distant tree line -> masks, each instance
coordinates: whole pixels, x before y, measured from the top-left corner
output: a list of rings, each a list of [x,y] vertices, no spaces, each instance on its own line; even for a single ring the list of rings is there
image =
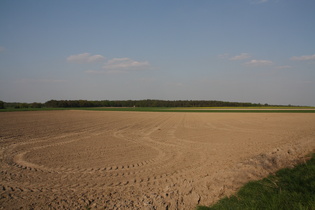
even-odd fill
[[[44,104],[42,103],[35,102],[31,103],[27,103],[11,102],[4,102],[0,101],[0,109],[3,108],[13,108],[17,109],[24,108],[40,108],[44,107]]]
[[[43,105],[46,107],[51,107],[55,108],[60,107],[64,108],[69,107],[221,107],[225,106],[230,107],[240,107],[257,106],[261,106],[258,104],[247,103],[233,102],[214,101],[192,100],[178,100],[174,101],[164,100],[153,100],[147,99],[149,100],[117,100],[113,101],[107,100],[98,101],[76,100],[52,100],[48,101]]]
[[[0,108],[17,108],[15,109],[22,108],[43,108],[41,107],[53,108],[90,107],[239,107],[268,106],[268,104],[263,104],[265,105],[260,104],[239,102],[230,102],[210,100],[158,100],[148,99],[146,100],[101,100],[97,101],[81,100],[50,100],[44,103],[36,103],[38,102],[30,103],[12,103],[0,102]]]

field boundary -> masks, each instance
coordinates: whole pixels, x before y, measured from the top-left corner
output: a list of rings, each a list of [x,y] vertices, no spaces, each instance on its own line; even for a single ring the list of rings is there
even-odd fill
[[[315,168],[315,152],[307,155],[298,162],[300,163],[291,168],[287,167],[270,174],[264,178],[246,183],[233,195],[224,197],[215,203],[209,206],[197,206],[197,210],[233,209],[255,209],[259,207],[261,209],[313,209],[315,202],[313,198],[313,191],[311,186],[315,178],[314,174]]]
[[[148,112],[186,112],[219,113],[275,113],[315,113],[315,108],[311,107],[307,108],[308,107],[286,107],[282,108],[276,107],[272,107],[268,108],[264,107],[259,108],[255,107],[215,107],[211,108],[207,107],[190,107],[186,108],[178,107],[171,108],[149,107],[93,107],[89,108],[83,107],[85,108],[24,108],[16,109],[14,108],[0,109],[0,112],[7,112],[30,111],[43,111],[66,110],[76,110],[99,111],[125,111]]]

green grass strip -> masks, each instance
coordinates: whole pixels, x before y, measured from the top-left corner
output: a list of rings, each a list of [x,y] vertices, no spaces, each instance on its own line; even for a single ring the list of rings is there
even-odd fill
[[[249,182],[240,189],[236,195],[230,197],[226,197],[222,199],[217,203],[210,207],[200,206],[196,208],[200,210],[251,210],[255,209],[260,210],[260,209],[275,210],[308,210],[315,209],[315,155],[314,153],[312,159],[303,164],[301,164],[292,169],[283,169],[277,172],[277,173],[259,181]]]

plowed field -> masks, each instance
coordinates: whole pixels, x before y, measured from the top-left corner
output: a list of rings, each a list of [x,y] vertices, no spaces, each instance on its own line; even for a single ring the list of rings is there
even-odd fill
[[[0,178],[0,208],[7,209],[50,209],[82,209],[86,208],[99,209],[192,209],[199,204],[208,205],[225,195],[229,195],[249,180],[258,179],[282,167],[292,166],[309,152],[315,149],[315,114],[289,113],[185,113],[80,111],[41,111],[39,112],[24,112],[0,113]]]

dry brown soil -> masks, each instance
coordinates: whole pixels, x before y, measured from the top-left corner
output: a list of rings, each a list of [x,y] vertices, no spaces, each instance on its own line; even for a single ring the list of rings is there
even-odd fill
[[[251,180],[258,179],[282,167],[292,166],[315,148],[315,114],[293,113],[160,113],[138,112],[58,111],[42,111],[38,112],[24,112],[0,113],[0,178],[0,208],[7,209],[102,209],[194,209],[196,205],[209,205],[223,196],[232,194],[243,184]]]

